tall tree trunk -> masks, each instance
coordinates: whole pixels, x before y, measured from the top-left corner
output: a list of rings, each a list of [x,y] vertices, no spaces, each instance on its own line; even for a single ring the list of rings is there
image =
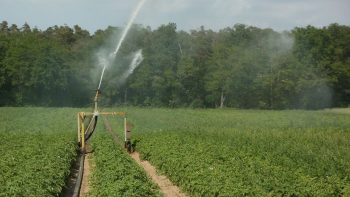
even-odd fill
[[[225,99],[223,89],[221,92],[220,106],[220,108],[223,108],[224,107],[224,103]]]
[[[127,89],[126,87],[124,94],[124,104],[127,105]]]

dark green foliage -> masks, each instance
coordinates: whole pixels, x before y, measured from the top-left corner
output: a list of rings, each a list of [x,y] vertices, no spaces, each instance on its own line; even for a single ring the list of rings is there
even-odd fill
[[[126,104],[146,106],[183,107],[224,107],[278,109],[299,108],[316,109],[328,107],[341,107],[350,105],[350,27],[334,24],[322,28],[310,27],[296,28],[289,32],[277,32],[271,29],[263,29],[239,24],[214,32],[203,27],[189,32],[177,31],[175,23],[169,23],[154,30],[138,25],[134,25],[126,38],[116,59],[108,69],[102,85],[102,91],[105,97],[104,102],[108,104]],[[65,106],[85,106],[89,104],[90,98],[97,86],[102,68],[98,67],[97,54],[103,51],[113,52],[122,28],[109,27],[105,30],[98,30],[92,35],[77,25],[72,28],[65,26],[54,26],[42,31],[25,24],[20,28],[3,21],[0,25],[0,106],[16,105]],[[131,62],[132,53],[143,48],[144,61],[125,82],[120,80],[123,72]]]

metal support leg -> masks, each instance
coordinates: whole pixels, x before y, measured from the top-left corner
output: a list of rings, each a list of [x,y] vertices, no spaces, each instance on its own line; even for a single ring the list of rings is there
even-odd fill
[[[126,143],[127,141],[127,120],[125,116],[124,118],[124,134],[125,138],[124,142]]]
[[[77,116],[77,126],[78,124],[77,128],[78,126],[77,130],[78,140],[78,144],[82,143],[81,142],[80,134],[81,130],[80,125],[81,124],[80,121],[80,113],[78,113]]]
[[[85,151],[85,134],[84,121],[82,121],[81,124],[81,148],[84,153]]]

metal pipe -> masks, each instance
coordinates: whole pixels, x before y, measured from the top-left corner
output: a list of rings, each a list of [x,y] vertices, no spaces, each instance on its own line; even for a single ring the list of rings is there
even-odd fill
[[[82,127],[81,132],[81,138],[82,142],[81,140],[81,146],[83,154],[85,153],[85,134],[84,123],[82,120],[81,129]]]
[[[81,140],[80,139],[80,113],[78,113],[77,116],[78,130],[77,129],[78,138],[78,142],[79,144]]]
[[[78,197],[80,195],[80,191],[83,177],[84,169],[84,165],[85,155],[84,153],[80,153],[79,160],[80,158],[79,164],[79,168],[78,175],[76,183],[72,197]]]
[[[124,119],[124,132],[125,138],[125,142],[127,142],[127,120],[125,116]]]
[[[98,89],[97,88],[96,93],[94,100],[94,113],[97,113],[98,115],[98,104],[97,106],[98,101],[98,97],[101,93],[100,89]]]

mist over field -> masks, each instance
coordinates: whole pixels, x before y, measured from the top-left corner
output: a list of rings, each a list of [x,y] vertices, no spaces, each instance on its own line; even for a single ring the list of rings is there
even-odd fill
[[[318,109],[334,107],[347,107],[350,103],[350,60],[349,15],[345,7],[350,4],[344,0],[331,2],[323,0],[316,4],[309,0],[289,2],[272,0],[262,2],[254,0],[248,1],[237,0],[227,1],[219,0],[214,2],[194,0],[165,2],[158,0],[106,1],[102,4],[78,1],[68,3],[64,1],[52,0],[49,7],[45,1],[38,0],[19,3],[15,1],[3,1],[1,8],[9,7],[2,11],[10,20],[3,20],[0,26],[0,106],[86,106],[90,104],[93,93],[96,89],[101,90],[106,106],[121,105],[169,107],[216,108],[221,107],[263,109]],[[23,18],[21,11],[24,7],[28,7],[28,23],[10,24]],[[46,17],[37,21],[38,13],[47,12]],[[65,17],[57,17],[56,12],[65,12]],[[8,11],[18,7],[17,15]]]
[[[1,25],[0,33],[1,47],[0,57],[1,75],[0,80],[1,106],[86,106],[90,103],[93,92],[98,87],[102,70],[106,65],[106,72],[100,86],[106,105],[124,104],[141,106],[184,107],[198,107],[213,108],[220,107],[278,109],[293,109],[298,108],[313,109],[348,106],[350,102],[349,36],[350,28],[344,25],[334,24],[321,28],[311,26],[295,28],[291,31],[277,31],[239,24],[216,31],[202,27],[188,32],[177,30],[177,24],[171,23],[153,29],[140,25],[133,25],[120,46],[120,50],[115,58],[111,55],[118,45],[124,29],[119,27],[109,27],[91,34],[77,25],[73,27],[65,26],[56,26],[41,30],[25,24],[21,27],[8,24],[5,20]],[[143,57],[138,66],[132,69],[133,54],[141,48]]]

